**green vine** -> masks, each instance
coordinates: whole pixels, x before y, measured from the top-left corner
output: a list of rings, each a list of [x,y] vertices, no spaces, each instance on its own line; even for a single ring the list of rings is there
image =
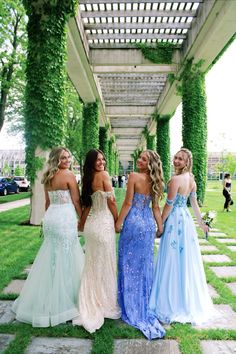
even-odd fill
[[[97,149],[98,147],[99,149],[99,126],[98,107],[98,103],[96,100],[95,102],[89,103],[84,104],[83,109],[83,116],[82,131],[83,153],[84,157],[88,151],[93,148]]]
[[[110,175],[114,175],[115,173],[115,150],[113,148],[113,144],[115,141],[115,137],[112,135],[109,141],[109,173]]]
[[[214,65],[221,57],[232,43],[233,43],[236,38],[236,32],[227,43],[224,47],[219,53],[209,66],[207,69],[208,70],[204,73],[206,74]]]
[[[28,53],[26,71],[26,79],[27,81],[25,95],[25,128],[26,154],[27,174],[32,184],[35,179],[38,170],[42,169],[43,161],[35,156],[36,147],[46,150],[54,146],[62,144],[66,127],[64,95],[65,97],[65,88],[66,72],[65,68],[66,52],[66,24],[69,17],[75,14],[77,4],[77,0],[62,0],[58,1],[34,0],[36,1],[25,0],[24,5],[29,19],[27,24],[28,38]]]
[[[134,151],[135,152],[131,154],[132,157],[134,162],[134,166],[132,167],[134,167],[134,171],[137,171],[137,165],[136,167],[137,159],[138,159],[141,152],[141,149],[138,148]]]
[[[155,150],[156,148],[156,136],[150,135],[150,134],[147,127],[145,127],[142,133],[144,136],[146,140],[146,148],[150,150]]]
[[[136,43],[135,46],[142,51],[143,56],[147,59],[154,63],[159,64],[171,64],[172,60],[173,53],[176,47],[176,45],[172,43],[166,42],[162,42],[160,43],[156,43],[155,46],[151,46],[144,43]]]
[[[172,115],[164,115],[162,116],[157,114],[155,118],[157,123],[156,136],[157,137],[156,150],[160,156],[162,162],[163,172],[165,183],[166,181],[167,183],[170,178],[171,174],[170,159],[170,144],[169,125],[169,121]]]
[[[108,124],[103,127],[99,127],[99,148],[104,154],[106,158],[106,167],[109,172],[109,141],[108,134],[109,126]]]
[[[194,64],[189,59],[184,69],[182,77],[182,112],[183,124],[182,128],[183,146],[191,151],[193,156],[193,174],[194,174],[197,186],[197,193],[198,201],[200,205],[203,203],[205,194],[207,170],[207,121],[206,104],[205,81],[205,76],[201,69],[201,62]]]

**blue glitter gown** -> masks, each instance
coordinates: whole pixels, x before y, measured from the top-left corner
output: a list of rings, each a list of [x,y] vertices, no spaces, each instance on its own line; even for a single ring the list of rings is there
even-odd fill
[[[118,274],[118,300],[122,313],[121,317],[123,321],[141,330],[148,339],[162,338],[166,333],[154,315],[152,320],[147,321],[147,314],[149,301],[153,279],[154,269],[154,239],[156,232],[156,223],[154,219],[153,213],[150,207],[151,197],[143,194],[134,193],[132,206],[124,222],[123,228],[120,236],[119,245]]]
[[[174,205],[165,223],[164,233],[161,238],[152,291],[149,304],[151,312],[157,316],[162,323],[180,322],[183,323],[201,324],[210,319],[214,312],[213,305],[208,290],[195,225],[186,204],[188,197],[178,194],[171,202],[167,200],[167,204]],[[191,193],[189,197],[196,198],[195,193]]]

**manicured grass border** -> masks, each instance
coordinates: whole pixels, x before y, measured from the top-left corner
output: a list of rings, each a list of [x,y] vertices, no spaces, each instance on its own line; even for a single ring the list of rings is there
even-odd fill
[[[39,237],[39,227],[33,227],[20,225],[21,221],[27,219],[30,207],[26,206],[6,212],[0,213],[0,226],[1,230],[0,235],[0,291],[9,283],[11,279],[24,279],[26,275],[22,272],[26,266],[32,262],[42,241]],[[30,342],[33,336],[40,337],[69,337],[91,339],[93,343],[92,354],[112,354],[114,346],[114,339],[145,339],[140,331],[127,325],[120,320],[115,321],[111,320],[106,320],[104,326],[99,330],[93,334],[89,334],[81,327],[73,327],[70,323],[50,328],[33,328],[29,325],[21,323],[14,323],[6,325],[0,325],[0,333],[7,333],[16,335],[15,339],[11,342],[4,354],[23,354]],[[236,330],[197,330],[193,327],[187,324],[183,325],[178,323],[174,323],[166,329],[166,339],[172,339],[178,341],[180,350],[184,354],[197,354],[202,352],[199,340],[236,340]],[[227,238],[235,238],[235,218],[235,210],[231,213],[222,213],[221,211],[223,200],[221,193],[221,184],[212,188],[207,192],[207,196],[203,210],[216,210],[218,214],[215,227],[228,234]],[[216,263],[204,263],[207,280],[216,290],[220,296],[214,300],[214,304],[229,304],[236,312],[236,297],[226,285],[229,282],[236,281],[234,278],[218,278],[209,267],[213,265],[223,265]],[[225,254],[233,261],[225,263],[226,266],[236,265],[236,253],[228,249],[225,244],[218,242],[215,237],[209,237],[209,244],[214,245],[218,248],[218,251],[208,252],[202,252],[205,254]],[[116,189],[117,202],[120,207],[125,195],[125,189]],[[0,300],[11,300],[15,299],[16,295],[12,294],[7,295],[1,294]]]

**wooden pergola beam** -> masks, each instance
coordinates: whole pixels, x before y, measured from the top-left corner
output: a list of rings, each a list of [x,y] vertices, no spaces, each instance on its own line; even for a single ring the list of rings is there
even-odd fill
[[[194,10],[142,10],[142,12],[141,12],[137,10],[131,11],[133,10],[119,10],[117,11],[81,11],[81,14],[80,12],[82,18],[99,18],[104,17],[108,18],[108,17],[112,18],[117,17],[150,17],[196,17],[198,11]]]
[[[88,24],[84,24],[84,29],[87,30],[95,30],[102,29],[100,30],[122,29],[123,27],[126,29],[154,29],[152,30],[159,29],[188,29],[191,27],[191,23],[187,22],[182,22],[178,23],[174,22],[163,23],[159,22],[146,23],[142,22],[130,23],[124,23],[119,22],[115,23],[100,23]]]

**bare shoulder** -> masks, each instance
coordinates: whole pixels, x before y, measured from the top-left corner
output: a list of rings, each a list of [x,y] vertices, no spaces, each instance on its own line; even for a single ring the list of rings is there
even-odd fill
[[[129,175],[129,181],[130,179],[133,180],[137,180],[139,176],[139,173],[135,172],[131,172]]]
[[[110,176],[108,172],[106,171],[102,171],[97,174],[97,175],[102,178],[104,179],[105,177],[105,179],[110,178]]]
[[[175,185],[179,183],[181,179],[181,175],[176,175],[172,176],[172,177],[169,182],[169,185]]]

